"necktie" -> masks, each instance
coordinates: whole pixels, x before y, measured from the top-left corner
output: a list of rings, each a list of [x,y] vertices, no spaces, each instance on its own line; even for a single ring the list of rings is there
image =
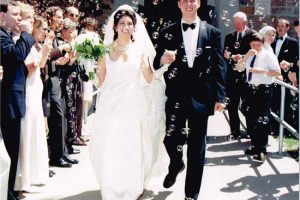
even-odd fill
[[[242,39],[242,33],[238,33],[238,41],[239,43]]]
[[[194,29],[196,27],[196,23],[186,24],[188,23],[183,23],[182,26],[184,31],[185,31],[190,27],[192,29]]]
[[[252,59],[250,63],[250,67],[253,68],[256,57],[256,55],[254,55],[254,57]],[[248,82],[250,82],[252,78],[252,72],[249,72],[248,75]]]

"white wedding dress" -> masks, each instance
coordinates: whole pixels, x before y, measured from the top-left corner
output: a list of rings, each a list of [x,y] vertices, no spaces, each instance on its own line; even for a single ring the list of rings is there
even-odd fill
[[[100,186],[102,200],[136,200],[142,194],[147,182],[151,175],[151,171],[158,155],[158,152],[161,145],[161,135],[164,131],[163,123],[164,115],[164,105],[165,101],[164,88],[160,80],[154,80],[150,85],[145,81],[140,66],[141,56],[141,52],[138,47],[133,44],[128,48],[128,62],[120,61],[112,61],[107,53],[106,58],[106,75],[101,92],[96,105],[96,113],[94,119],[94,131],[91,136],[90,143],[90,159],[98,181]]]
[[[40,69],[38,66],[31,75],[27,77],[26,82],[26,101],[25,99],[26,110],[25,117],[21,119],[20,147],[19,152],[18,164],[17,173],[15,184],[15,190],[20,191],[37,192],[32,190],[34,185],[42,185],[46,184],[49,178],[48,157],[48,152],[46,134],[45,124],[42,106],[42,98],[43,84],[40,75]],[[26,59],[32,59],[36,61],[41,60],[35,47],[33,47],[30,53]]]

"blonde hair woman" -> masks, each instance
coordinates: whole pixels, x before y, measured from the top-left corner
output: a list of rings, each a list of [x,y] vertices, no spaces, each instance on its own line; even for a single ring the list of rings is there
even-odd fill
[[[26,112],[24,118],[21,119],[21,125],[20,144],[18,164],[17,174],[15,184],[15,191],[36,192],[40,191],[40,188],[34,186],[37,185],[43,185],[47,183],[49,177],[48,160],[48,154],[45,123],[43,114],[42,101],[42,97],[43,85],[40,74],[40,68],[44,67],[51,49],[52,40],[53,36],[48,35],[48,26],[46,20],[38,16],[33,17],[30,9],[21,11],[22,20],[30,20],[27,22],[31,23],[31,19],[33,19],[33,35],[36,41],[25,61],[25,65],[30,66],[30,73],[27,77],[26,82],[26,100],[25,98]],[[46,40],[48,41],[43,45],[39,45]]]

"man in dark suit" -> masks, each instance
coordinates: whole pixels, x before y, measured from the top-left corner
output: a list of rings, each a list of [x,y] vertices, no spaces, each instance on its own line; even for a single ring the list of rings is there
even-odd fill
[[[289,21],[282,18],[278,20],[276,29],[277,31],[277,36],[275,40],[271,45],[274,51],[274,52],[278,59],[279,63],[283,62],[281,61],[286,61],[291,64],[289,65],[281,65],[281,72],[283,77],[283,81],[289,83],[290,83],[289,79],[288,78],[288,72],[292,70],[293,71],[294,69],[289,67],[297,66],[296,65],[299,57],[298,52],[299,52],[298,45],[298,41],[294,38],[290,37],[287,33],[289,29],[290,25]]]
[[[1,22],[0,35],[1,57],[1,61],[0,65],[2,65],[5,72],[1,87],[2,92],[6,94],[1,96],[1,128],[5,145],[11,160],[11,164],[9,177],[8,194],[8,199],[18,199],[17,193],[13,191],[15,180],[18,160],[20,133],[20,121],[23,116],[24,118],[25,110],[25,82],[28,71],[24,63],[25,58],[26,58],[35,42],[34,38],[27,32],[32,32],[32,27],[29,25],[21,24],[20,10],[17,6],[15,1],[6,1],[6,3],[0,3],[0,18]],[[19,30],[21,31],[20,38],[15,44],[11,37],[12,33]]]
[[[287,33],[290,27],[290,24],[288,20],[282,18],[278,20],[276,29],[277,31],[277,36],[275,40],[271,45],[277,58],[281,68],[281,72],[283,81],[287,83],[292,84],[288,77],[289,72],[295,72],[298,68],[297,63],[299,59],[299,51],[298,44],[297,40],[287,35]],[[279,116],[281,93],[281,89],[280,85],[274,84],[273,95],[272,107],[272,111]],[[271,118],[271,129],[274,135],[278,135],[279,131],[279,123],[275,119]],[[292,97],[288,91],[285,98],[285,113],[290,113],[290,105]],[[291,121],[290,114],[286,114],[285,120],[289,122]]]
[[[255,31],[247,27],[247,17],[245,13],[241,12],[236,12],[233,17],[233,21],[235,30],[226,35],[224,43],[224,50],[225,48],[224,56],[228,64],[227,71],[227,77],[226,81],[227,85],[227,95],[230,100],[228,107],[229,121],[231,133],[228,137],[229,141],[237,138],[241,135],[240,130],[240,120],[238,112],[241,99],[244,97],[243,93],[245,90],[245,84],[246,78],[245,71],[240,72],[236,70],[235,66],[240,59],[247,53],[250,48],[249,39],[254,32]],[[249,120],[246,120],[248,129],[247,134],[251,133],[249,122]]]
[[[154,68],[159,69],[162,65],[169,64],[168,70],[163,74],[166,82],[166,134],[164,142],[167,152],[170,158],[169,171],[165,179],[163,184],[166,189],[170,187],[176,182],[176,177],[185,167],[183,160],[183,145],[188,144],[187,155],[187,167],[185,187],[185,199],[197,199],[199,193],[203,171],[205,157],[207,126],[208,116],[213,114],[214,110],[221,111],[225,108],[223,101],[225,97],[225,74],[224,61],[222,57],[221,38],[220,31],[214,27],[199,19],[197,12],[200,6],[200,0],[178,0],[178,5],[182,14],[182,20],[162,29],[159,43],[157,49],[157,54],[154,60]]]
[[[59,45],[58,39],[56,36],[53,41],[53,51],[50,55],[46,68],[49,76],[44,86],[43,100],[45,106],[45,101],[49,112],[47,116],[49,132],[48,146],[50,153],[49,160],[49,164],[53,166],[64,167],[70,168],[72,164],[76,164],[79,162],[77,159],[73,159],[69,156],[65,141],[67,130],[67,123],[65,115],[66,109],[65,101],[61,83],[62,81],[61,66],[63,66],[69,62],[69,58],[65,53],[71,50],[71,46],[67,44],[63,46],[69,46],[69,48],[63,48],[62,49],[63,45]],[[49,26],[53,32],[57,33],[61,30],[63,21],[63,11],[60,7],[52,6],[47,8],[43,14],[47,19],[49,23]],[[58,53],[55,50],[60,49]]]

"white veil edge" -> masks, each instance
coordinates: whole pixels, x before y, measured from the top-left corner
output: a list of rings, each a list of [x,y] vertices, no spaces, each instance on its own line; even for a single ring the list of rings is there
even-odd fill
[[[155,48],[154,47],[150,38],[143,22],[143,19],[138,15],[140,14],[136,13],[132,7],[126,4],[124,4],[117,8],[110,16],[107,23],[105,31],[104,42],[105,45],[109,45],[113,42],[114,32],[113,28],[114,24],[114,16],[117,11],[122,10],[129,10],[135,13],[136,19],[137,21],[135,27],[135,32],[133,33],[134,37],[136,43],[141,46],[144,55],[148,60],[151,68],[154,73],[155,71],[153,67],[153,61],[156,54]]]

